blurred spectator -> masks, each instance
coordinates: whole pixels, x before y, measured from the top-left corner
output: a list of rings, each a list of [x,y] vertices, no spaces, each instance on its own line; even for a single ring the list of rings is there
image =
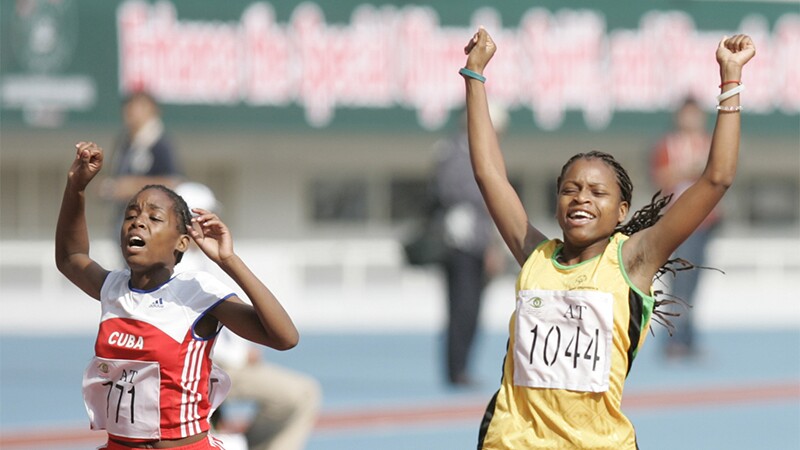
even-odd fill
[[[500,272],[503,266],[503,256],[497,245],[497,232],[489,215],[472,171],[469,152],[465,113],[462,117],[458,132],[436,143],[437,159],[435,168],[434,191],[436,202],[443,210],[444,239],[446,250],[443,265],[445,270],[448,299],[446,341],[446,365],[447,381],[453,386],[468,386],[475,383],[468,374],[469,359],[478,325],[483,292],[490,278]],[[507,129],[509,117],[505,109],[495,106],[490,107],[491,117],[499,135]]]
[[[256,411],[245,431],[245,436],[249,450],[299,450],[303,448],[316,422],[321,404],[321,389],[319,383],[310,376],[268,363],[258,348],[223,327],[218,336],[212,355],[213,361],[225,370],[231,378],[232,387],[226,399],[253,403]],[[178,185],[175,190],[187,203],[190,208],[200,208],[219,213],[220,206],[212,190],[202,184],[194,182],[185,182]],[[186,270],[199,269],[208,271],[218,268],[204,266],[207,260],[195,246],[191,246],[176,270]],[[235,445],[236,435],[220,436],[226,447]],[[224,417],[215,426],[218,430],[227,431]],[[224,273],[215,273],[223,280],[227,279]],[[223,403],[220,410],[224,410],[227,403]]]
[[[307,440],[316,422],[321,402],[321,388],[316,380],[307,375],[268,363],[263,357],[261,352],[247,341],[237,336],[225,328],[219,333],[212,359],[230,375],[232,384],[228,399],[253,402],[256,408],[256,412],[245,432],[249,450],[299,450],[304,448]]]
[[[176,153],[165,133],[159,106],[152,96],[144,92],[134,92],[124,100],[122,110],[124,129],[115,146],[110,166],[112,171],[110,177],[105,180],[101,187],[101,197],[114,202],[112,235],[113,239],[118,235],[125,205],[143,186],[150,184],[161,184],[174,189],[183,177]]]
[[[703,172],[711,144],[711,136],[706,128],[706,115],[694,99],[688,98],[674,114],[673,129],[660,139],[652,151],[651,160],[651,168],[652,178],[657,188],[665,194],[674,194],[673,203]],[[703,266],[705,262],[707,245],[719,223],[721,218],[719,205],[684,243],[680,245],[673,256],[684,259],[696,266]],[[676,311],[681,315],[671,320],[675,326],[674,334],[667,340],[664,350],[667,357],[674,358],[693,356],[697,351],[693,311],[682,308]],[[696,304],[696,293],[701,270],[680,271],[672,281],[669,293],[682,300],[692,307]]]

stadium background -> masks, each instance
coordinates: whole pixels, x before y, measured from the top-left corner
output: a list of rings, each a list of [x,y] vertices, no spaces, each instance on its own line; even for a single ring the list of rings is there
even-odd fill
[[[52,236],[73,142],[91,139],[110,151],[120,129],[120,98],[131,89],[148,88],[161,100],[165,122],[189,178],[212,186],[223,206],[222,214],[234,233],[237,249],[279,295],[309,341],[308,353],[300,346],[286,362],[316,372],[303,356],[313,352],[315,342],[368,335],[391,346],[420,345],[435,359],[438,332],[444,316],[443,287],[437,269],[405,266],[400,245],[421,215],[420,200],[433,163],[433,143],[457,127],[464,87],[456,69],[464,62],[460,49],[479,23],[495,34],[501,49],[488,73],[490,91],[510,107],[511,125],[503,144],[511,175],[531,215],[553,236],[558,228],[551,218],[551,188],[560,165],[575,152],[596,148],[615,153],[635,178],[634,203],[643,204],[653,192],[647,176],[647,151],[669,124],[672,110],[687,93],[694,93],[711,110],[717,87],[710,50],[722,35],[743,32],[753,35],[760,51],[745,82],[742,153],[738,179],[725,199],[726,221],[712,248],[711,263],[727,274],[708,273],[701,286],[702,302],[694,312],[709,340],[725,346],[730,335],[749,341],[775,336],[789,388],[780,417],[800,419],[800,300],[790,281],[800,276],[800,72],[800,11],[796,3],[735,1],[557,2],[484,4],[475,1],[430,3],[338,1],[333,3],[228,1],[154,2],[3,0],[0,4],[0,341],[0,434],[80,423],[80,404],[39,414],[26,414],[14,400],[27,375],[13,370],[27,355],[47,359],[62,341],[90,337],[96,328],[97,308],[59,275],[52,262]],[[513,273],[491,284],[482,316],[487,340],[502,338],[513,292]],[[90,191],[89,217],[95,255],[109,266],[119,264],[109,233],[110,207]],[[438,396],[436,361],[428,361],[429,398]],[[328,410],[338,407],[335,382],[325,391]],[[369,361],[352,362],[361,373],[382,375]],[[712,370],[708,382],[717,385],[731,374]],[[800,445],[796,429],[777,442]],[[487,386],[493,387],[498,371],[485,369]],[[503,351],[497,346],[485,350],[496,359]],[[653,58],[653,54],[669,54],[668,63]],[[474,435],[469,420],[464,433]]]

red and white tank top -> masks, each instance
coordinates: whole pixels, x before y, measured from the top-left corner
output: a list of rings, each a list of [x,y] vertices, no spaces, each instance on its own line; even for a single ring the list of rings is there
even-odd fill
[[[84,373],[83,384],[84,399],[92,429],[104,429],[117,438],[132,440],[177,439],[194,435],[209,430],[208,416],[222,401],[230,388],[230,380],[222,370],[212,364],[210,356],[216,337],[204,338],[194,334],[194,326],[210,309],[234,294],[227,286],[206,272],[186,272],[177,274],[166,283],[150,291],[133,290],[129,285],[130,271],[111,271],[101,289],[101,320],[95,347],[95,355]]]

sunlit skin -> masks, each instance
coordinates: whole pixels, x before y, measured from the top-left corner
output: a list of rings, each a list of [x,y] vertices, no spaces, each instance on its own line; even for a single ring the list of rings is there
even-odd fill
[[[198,209],[192,210],[196,214],[185,234],[179,227],[180,214],[175,210],[172,198],[161,189],[149,188],[135,195],[126,211],[124,224],[120,232],[120,250],[131,271],[131,285],[144,291],[156,288],[171,279],[177,260],[177,253],[186,251],[191,240],[216,264],[240,286],[253,305],[247,305],[237,296],[232,296],[217,305],[195,328],[199,335],[208,336],[216,330],[217,320],[245,339],[280,350],[294,348],[299,338],[296,328],[278,300],[234,251],[231,232],[214,212]],[[90,244],[85,212],[85,189],[103,167],[104,151],[94,143],[83,141],[75,145],[75,157],[69,170],[63,199],[56,230],[56,266],[74,284],[96,300],[100,300],[102,287],[109,272],[89,256]]]
[[[124,220],[121,231],[120,242],[122,254],[131,271],[131,285],[137,289],[148,290],[160,286],[171,277],[176,261],[176,252],[185,252],[188,248],[190,237],[186,234],[180,232],[178,218],[174,211],[173,200],[165,193],[157,189],[146,189],[133,198],[126,208]]]
[[[556,219],[563,232],[564,247],[559,256],[559,260],[565,264],[574,264],[593,257],[603,252],[616,226],[625,220],[629,207],[628,203],[622,200],[621,193],[614,170],[600,159],[578,159],[568,167],[559,187],[557,200]]]
[[[719,201],[734,180],[738,160],[740,127],[740,115],[735,109],[739,104],[739,94],[721,100],[721,107],[729,110],[718,113],[706,168],[698,179],[663,214],[658,222],[631,234],[622,251],[622,261],[632,284],[644,292],[650,291],[654,276],[674,251],[702,222]],[[487,95],[484,83],[472,77],[465,77],[470,155],[475,177],[496,226],[516,261],[522,266],[539,243],[549,238],[532,224],[519,197],[509,181],[505,162],[489,115]],[[570,264],[583,261],[600,253],[614,232],[615,223],[624,220],[629,205],[621,203],[617,195],[613,199],[618,205],[607,210],[589,187],[596,181],[581,173],[582,187],[587,198],[559,199],[557,218],[562,228],[565,244],[562,255],[565,263]],[[720,90],[724,92],[734,88],[742,77],[742,68],[757,53],[752,40],[747,34],[721,38],[715,53],[720,72]],[[498,47],[487,31],[481,26],[464,48],[467,69],[482,76]],[[569,220],[568,215],[571,201],[582,202],[598,211],[596,216]],[[618,185],[614,187],[612,171],[609,166],[602,178],[605,186],[618,192]],[[578,173],[594,164],[575,164],[567,175]]]

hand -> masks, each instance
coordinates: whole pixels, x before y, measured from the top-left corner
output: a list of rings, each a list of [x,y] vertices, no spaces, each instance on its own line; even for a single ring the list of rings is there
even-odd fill
[[[486,30],[481,26],[465,47],[464,52],[468,57],[465,66],[466,68],[482,75],[486,66],[493,56],[496,51],[496,45]]]
[[[200,208],[196,208],[191,210],[198,215],[192,219],[192,225],[188,230],[189,234],[201,250],[213,261],[218,264],[222,263],[228,258],[234,255],[232,237],[226,225],[219,219],[217,215],[209,211]]]
[[[741,73],[741,68],[755,55],[756,50],[752,40],[749,36],[741,34],[730,37],[724,37],[720,42],[716,52],[716,59],[719,65],[724,82],[726,75],[737,72]]]
[[[76,149],[76,156],[69,170],[68,179],[79,191],[82,191],[101,169],[103,164],[103,150],[93,142],[89,142],[81,141],[75,145]]]

